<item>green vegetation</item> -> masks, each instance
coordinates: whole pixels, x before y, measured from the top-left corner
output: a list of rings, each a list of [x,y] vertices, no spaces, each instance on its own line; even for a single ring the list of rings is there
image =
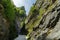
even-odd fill
[[[25,19],[26,19],[26,12],[25,9],[23,5],[22,7],[15,7],[13,3],[11,0],[0,0],[0,3],[3,7],[4,8],[3,16],[8,21],[9,24],[9,35],[8,35],[8,38],[9,40],[12,40],[18,36],[18,33],[17,34],[16,25],[17,23],[16,23],[16,20],[21,23],[19,25],[21,25],[19,26],[20,27],[22,28],[23,27],[23,28],[25,27],[30,32],[27,34],[28,37],[27,38],[30,36],[31,33],[32,33],[32,31],[36,31],[33,29],[36,28],[37,26],[39,26],[41,19],[44,14],[44,13],[47,13],[50,11],[57,5],[57,1],[56,2],[54,1],[55,3],[52,3],[53,1],[52,0],[48,0],[48,3],[44,3],[45,1],[47,1],[47,0],[45,0],[42,2],[41,3],[39,2],[40,4],[38,4],[38,1],[37,4],[34,5],[31,8],[30,12],[29,12],[29,15],[27,16],[27,23],[25,24]],[[38,5],[41,5],[38,7]],[[23,27],[23,26],[25,26]],[[33,38],[32,39],[33,39]]]
[[[4,15],[6,19],[7,19],[10,24],[9,29],[9,40],[13,40],[17,35],[17,31],[16,30],[14,21],[15,19],[15,15],[14,6],[11,2],[11,0],[2,0],[1,3],[3,5],[4,9]],[[12,35],[13,35],[13,36],[12,37]]]
[[[26,17],[26,12],[24,6],[20,7],[15,7],[16,12],[15,10],[15,12],[18,14],[19,14],[20,17]]]
[[[15,9],[16,11],[15,12],[17,16],[19,21],[20,21],[20,27],[22,27],[25,21],[26,16],[26,12],[24,6],[20,7],[16,7]]]
[[[2,0],[2,4],[4,7],[5,12],[4,13],[7,19],[11,22],[13,21],[15,17],[15,13],[13,3],[12,5],[11,0]]]
[[[27,18],[28,20],[27,24],[26,24],[26,28],[30,32],[27,34],[27,37],[30,37],[31,33],[37,30],[34,30],[34,28],[38,27],[44,14],[45,14],[51,11],[57,5],[56,3],[57,3],[57,1],[55,3],[52,4],[52,0],[48,0],[48,3],[46,4],[44,2],[47,1],[47,0],[44,0],[44,1],[40,7],[36,6],[36,4],[38,5],[38,3],[35,4],[35,5],[32,6],[30,12]],[[48,3],[50,3],[48,4]],[[37,1],[38,2],[38,1]],[[41,3],[40,3],[41,4]],[[43,30],[43,29],[42,29]]]
[[[24,6],[23,6],[19,8],[15,7],[12,1],[10,0],[0,0],[0,4],[2,4],[4,8],[4,15],[3,13],[5,20],[6,18],[9,23],[9,32],[8,39],[11,40],[12,40],[18,36],[16,28],[16,25],[15,20],[17,19],[15,19],[17,15],[15,14],[18,14],[18,17],[23,18],[21,24],[19,25],[23,25],[23,24],[25,20],[26,16],[25,12],[26,13]]]

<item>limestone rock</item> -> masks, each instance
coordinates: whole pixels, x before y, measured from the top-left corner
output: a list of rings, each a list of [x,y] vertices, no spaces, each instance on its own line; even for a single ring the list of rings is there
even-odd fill
[[[7,20],[5,19],[3,15],[4,11],[4,7],[0,4],[0,40],[8,40],[9,31],[8,27],[9,29],[9,24]]]
[[[60,0],[37,0],[34,6],[35,7],[37,7],[33,10],[37,10],[35,13],[31,12],[30,13],[27,18],[26,23],[25,21],[26,27],[26,28],[29,32],[29,34],[27,36],[29,37],[28,40],[59,40],[60,38]],[[40,12],[37,12],[38,11]],[[35,14],[37,15],[34,15]]]

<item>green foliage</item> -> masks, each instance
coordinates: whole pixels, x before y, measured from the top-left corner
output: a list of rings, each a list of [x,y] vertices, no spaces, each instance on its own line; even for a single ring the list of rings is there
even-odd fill
[[[16,9],[16,13],[19,14],[20,17],[26,17],[26,12],[24,6],[20,7],[17,7]]]
[[[11,4],[11,0],[2,0],[2,3],[4,7],[5,12],[4,13],[7,19],[12,22],[14,20],[15,16],[14,7],[12,3]]]
[[[15,15],[16,17],[15,13],[14,6],[12,2],[10,1],[12,0],[1,0],[0,3],[3,5],[4,9],[4,15],[5,17],[8,21],[10,25],[9,26],[9,37],[8,35],[9,40],[13,40],[16,36],[17,38],[17,32],[15,26]]]
[[[14,40],[18,35],[17,31],[15,27],[15,26],[14,22],[13,24],[10,24],[10,26],[9,31],[10,29],[9,36],[9,40]]]
[[[15,10],[15,11],[20,22],[20,27],[22,27],[24,22],[25,22],[26,14],[26,12],[24,6],[20,7],[16,7]]]
[[[35,6],[32,6],[30,11],[33,12],[35,10]]]
[[[24,10],[20,10],[20,15],[23,15],[25,13]]]

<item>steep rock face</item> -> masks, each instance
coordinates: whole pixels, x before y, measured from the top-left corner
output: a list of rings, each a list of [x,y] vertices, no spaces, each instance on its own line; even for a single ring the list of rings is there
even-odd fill
[[[14,40],[14,38],[16,38],[18,36],[17,33],[15,26],[15,12],[14,7],[12,2],[11,4],[11,0],[0,0],[0,5],[1,3],[0,8],[0,40]],[[12,37],[12,35],[13,35],[13,36]]]
[[[60,38],[60,0],[37,0],[34,6],[35,9],[32,11],[30,13],[27,18],[26,23],[25,21],[26,27],[26,28],[29,32],[29,34],[27,36],[29,37],[28,40],[59,40]],[[35,13],[35,11],[36,11],[36,12]],[[35,14],[36,14],[36,15],[35,16]]]
[[[15,10],[16,18],[15,16],[15,21],[16,25],[15,25],[18,32],[18,36],[19,35],[21,31],[20,32],[21,28],[23,31],[22,27],[23,27],[26,16],[26,12],[24,6],[20,7],[16,7]]]
[[[9,29],[9,24],[7,20],[5,19],[3,14],[4,12],[4,8],[0,3],[0,40],[8,40],[9,31],[8,27]]]

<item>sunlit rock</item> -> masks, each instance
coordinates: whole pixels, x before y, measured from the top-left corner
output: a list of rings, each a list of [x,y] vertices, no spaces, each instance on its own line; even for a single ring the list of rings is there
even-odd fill
[[[59,40],[60,39],[60,0],[37,0],[34,6],[33,6],[33,9],[31,9],[27,18],[27,20],[26,20],[26,29],[29,31],[29,33],[27,34],[29,37],[28,40]],[[35,10],[36,12],[34,13]],[[36,15],[34,15],[35,13]],[[30,32],[29,30],[31,30]],[[34,9],[34,10],[33,10]],[[36,10],[37,10],[37,11]],[[39,30],[40,30],[40,31]]]

